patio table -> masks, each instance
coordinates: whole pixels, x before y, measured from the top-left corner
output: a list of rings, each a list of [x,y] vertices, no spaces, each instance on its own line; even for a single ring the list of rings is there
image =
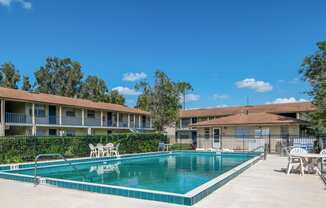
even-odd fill
[[[322,158],[326,158],[326,155],[317,154],[313,153],[308,153],[304,154],[291,154],[291,156],[295,157],[299,157],[303,159],[304,163],[304,167],[308,169],[308,172],[316,171],[316,173],[321,174],[321,172],[318,168],[318,161],[321,161]]]

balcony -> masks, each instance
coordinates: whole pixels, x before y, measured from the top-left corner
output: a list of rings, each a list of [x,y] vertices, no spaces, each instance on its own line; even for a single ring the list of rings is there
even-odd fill
[[[29,116],[23,113],[16,113],[6,112],[5,115],[5,122],[10,123],[32,123],[32,118]]]
[[[36,124],[59,124],[59,117],[57,116],[47,116],[45,117],[36,117],[35,120]]]
[[[111,121],[104,122],[107,124],[104,126],[111,127],[117,127],[117,122],[115,121],[109,120]]]
[[[147,121],[143,124],[143,128],[150,128],[150,123],[151,122]]]
[[[73,117],[65,116],[63,117],[62,118],[62,125],[66,125],[81,126],[82,124],[82,118],[80,117]]]
[[[119,121],[119,127],[126,128],[128,128],[128,121]]]
[[[85,125],[88,126],[101,126],[101,120],[98,118],[85,118]]]

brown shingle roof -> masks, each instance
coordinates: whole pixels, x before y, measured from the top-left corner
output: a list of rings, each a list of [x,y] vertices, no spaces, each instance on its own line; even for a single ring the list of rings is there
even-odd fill
[[[212,120],[204,121],[200,122],[190,125],[192,127],[202,127],[211,126],[230,125],[252,125],[256,124],[260,125],[267,124],[292,124],[305,123],[305,121],[289,117],[268,113],[250,113],[248,114],[237,114],[220,118],[219,118]]]
[[[269,113],[280,113],[303,112],[309,112],[314,110],[315,108],[312,103],[308,102],[298,102],[296,103],[292,103],[274,104],[270,104],[251,106],[241,106],[233,107],[213,108],[201,109],[181,110],[180,112],[180,116],[181,118],[192,117],[197,117],[218,116],[223,116],[235,114],[239,114],[239,113],[248,111],[250,113],[266,112]]]
[[[0,96],[1,98],[17,100],[21,101],[34,102],[63,105],[70,106],[86,108],[101,110],[114,111],[126,112],[130,113],[145,114],[149,115],[150,113],[139,109],[126,107],[126,106],[115,104],[99,102],[94,102],[89,100],[83,99],[72,98],[68,97],[53,95],[41,93],[32,93],[21,90],[0,87]]]

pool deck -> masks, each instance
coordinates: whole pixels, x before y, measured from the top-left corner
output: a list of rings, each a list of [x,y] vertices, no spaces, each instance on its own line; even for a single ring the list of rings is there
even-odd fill
[[[300,208],[314,208],[325,207],[326,203],[326,187],[320,177],[315,175],[306,175],[302,177],[296,174],[287,175],[280,170],[286,167],[287,162],[287,158],[274,155],[269,155],[267,161],[260,161],[237,177],[210,195],[193,206],[195,208],[244,208],[248,207],[253,208],[280,208],[282,207],[287,208],[291,207]],[[168,208],[184,206],[152,201],[128,198],[124,197],[100,194],[40,185],[35,188],[32,184],[0,179],[0,198],[2,207],[19,208],[55,208],[59,207],[86,208],[94,207],[99,208],[110,207],[129,208],[156,207]]]

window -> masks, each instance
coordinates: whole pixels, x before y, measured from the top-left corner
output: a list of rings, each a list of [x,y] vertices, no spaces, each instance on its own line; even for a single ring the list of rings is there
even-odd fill
[[[93,110],[87,110],[87,118],[95,118],[95,111]]]
[[[75,130],[69,129],[68,129],[66,133],[66,136],[75,136]]]
[[[183,118],[185,119],[181,119],[181,128],[188,128],[189,123],[190,125],[191,119],[189,118]]]
[[[220,141],[220,129],[218,128],[214,128],[213,131],[213,135],[214,143],[219,143]]]
[[[209,139],[210,135],[210,129],[209,128],[205,128],[204,131],[204,137],[205,139]]]
[[[179,139],[190,139],[190,133],[188,132],[178,132]]]
[[[192,120],[193,125],[195,123],[197,123],[197,117],[193,117]]]
[[[239,127],[235,129],[235,137],[238,138],[242,138],[248,136],[249,136],[249,129],[244,127]]]
[[[49,129],[49,136],[56,136],[57,134],[57,130],[55,129]]]
[[[270,135],[269,134],[269,128],[259,128],[261,129],[256,129],[255,132],[255,137],[262,137]]]
[[[66,112],[66,116],[69,117],[75,117],[75,110],[73,109],[67,109]]]
[[[288,138],[289,136],[289,130],[288,126],[281,126],[280,130],[281,138]]]

